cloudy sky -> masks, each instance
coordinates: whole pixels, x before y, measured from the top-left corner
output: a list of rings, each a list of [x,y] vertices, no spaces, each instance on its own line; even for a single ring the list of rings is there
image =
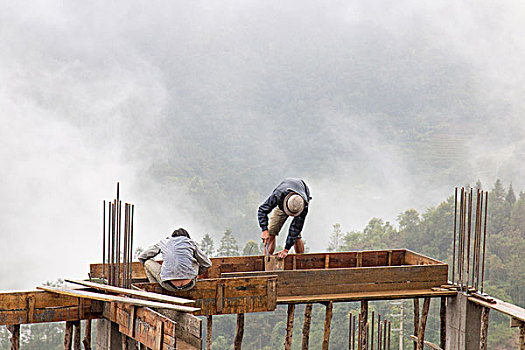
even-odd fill
[[[123,200],[136,204],[136,246],[153,243],[176,225],[188,227],[198,240],[206,232],[219,232],[225,228],[199,214],[204,205],[183,186],[166,189],[150,171],[161,163],[206,158],[238,171],[233,183],[264,172],[266,184],[277,184],[283,176],[303,176],[312,188],[314,200],[305,235],[313,250],[323,250],[332,223],[340,222],[344,230],[361,229],[373,215],[393,221],[398,213],[412,206],[422,211],[453,192],[453,186],[480,180],[490,184],[498,177],[520,189],[525,185],[520,176],[525,155],[523,105],[525,74],[525,4],[520,1],[380,1],[371,3],[362,1],[225,1],[219,2],[141,1],[70,3],[58,1],[0,1],[0,253],[5,259],[0,268],[0,289],[30,288],[58,277],[85,278],[90,262],[100,261],[102,200],[114,198],[116,181],[120,181]],[[415,124],[422,135],[427,129],[442,130],[412,154],[398,144]],[[429,160],[456,159],[462,166],[428,168]],[[454,172],[442,176],[438,182],[428,180],[437,172]],[[272,171],[278,163],[288,170]],[[269,185],[255,192],[270,193]],[[174,148],[185,156],[174,157]]]

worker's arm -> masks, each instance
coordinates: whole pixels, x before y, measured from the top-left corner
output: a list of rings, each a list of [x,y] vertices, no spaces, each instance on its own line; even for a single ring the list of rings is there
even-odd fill
[[[195,247],[194,256],[195,258],[199,264],[199,268],[198,275],[202,274],[212,266],[211,260],[200,250],[198,246]]]
[[[301,214],[295,217],[292,222],[289,229],[289,234],[288,234],[285,246],[285,250],[289,250],[294,245],[297,238],[302,231],[307,213],[308,213],[308,206],[306,206]]]
[[[150,259],[154,257],[160,253],[161,251],[160,247],[159,247],[158,243],[150,247],[144,251],[138,256],[138,260],[144,265],[145,262]]]
[[[267,199],[263,204],[261,204],[258,210],[258,219],[260,227],[262,231],[262,236],[261,234],[262,241],[266,243],[267,238],[269,238],[268,227],[268,214],[277,206],[279,198],[279,193],[275,190]]]

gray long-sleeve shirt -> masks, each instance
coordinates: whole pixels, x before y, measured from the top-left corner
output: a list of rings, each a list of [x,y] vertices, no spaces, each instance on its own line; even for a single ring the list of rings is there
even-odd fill
[[[169,236],[144,251],[139,255],[138,259],[143,263],[147,260],[152,258],[161,253],[163,260],[160,277],[162,281],[181,279],[192,279],[206,270],[212,265],[210,260],[198,247],[194,241],[184,236],[179,236],[173,237]]]

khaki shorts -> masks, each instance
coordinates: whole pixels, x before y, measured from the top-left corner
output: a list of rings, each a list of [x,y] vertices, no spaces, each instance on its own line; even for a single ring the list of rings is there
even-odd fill
[[[173,292],[177,291],[181,291],[188,290],[193,288],[195,284],[195,279],[183,286],[179,287],[175,286],[169,281],[163,282],[160,277],[161,269],[161,264],[149,258],[144,264],[144,268],[149,281],[153,283],[157,282],[165,289]]]
[[[278,207],[278,206],[274,208],[270,214],[268,227],[269,235],[274,236],[278,236],[281,229],[285,222],[288,217],[288,215],[284,212]],[[299,234],[297,238],[298,239],[302,239],[301,234]]]

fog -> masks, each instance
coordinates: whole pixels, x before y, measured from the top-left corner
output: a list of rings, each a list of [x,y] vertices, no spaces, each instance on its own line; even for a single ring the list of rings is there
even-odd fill
[[[50,279],[87,277],[89,263],[101,261],[102,200],[114,198],[116,182],[120,181],[122,199],[135,205],[135,246],[148,246],[176,227],[185,226],[196,240],[210,232],[217,243],[226,227],[232,227],[241,245],[260,236],[256,220],[256,208],[284,177],[301,177],[309,184],[313,199],[303,235],[313,251],[325,250],[333,223],[340,223],[344,231],[361,229],[373,216],[394,222],[398,213],[413,207],[421,212],[453,193],[453,187],[481,180],[488,188],[498,178],[520,190],[525,186],[521,175],[525,156],[523,104],[525,73],[525,5],[520,1],[450,1],[436,2],[406,1],[369,3],[354,1],[226,1],[216,2],[114,2],[66,3],[58,1],[0,1],[0,253],[5,259],[0,268],[0,290],[30,288]]]

